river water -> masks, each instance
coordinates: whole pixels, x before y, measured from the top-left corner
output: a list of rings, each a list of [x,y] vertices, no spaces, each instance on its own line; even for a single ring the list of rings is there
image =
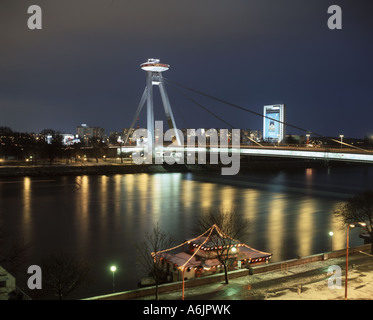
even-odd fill
[[[0,179],[0,219],[8,235],[8,241],[21,240],[30,243],[27,264],[38,264],[42,258],[63,250],[85,259],[91,264],[95,277],[91,286],[71,297],[88,297],[112,292],[112,274],[109,269],[114,263],[117,267],[115,274],[115,290],[120,291],[136,288],[140,275],[137,271],[135,245],[145,239],[145,235],[158,221],[161,228],[179,241],[192,237],[196,219],[205,211],[216,208],[229,210],[234,208],[251,222],[248,237],[240,240],[257,249],[273,253],[273,262],[334,250],[345,248],[346,232],[333,215],[333,209],[351,196],[373,187],[373,167],[344,167],[250,172],[232,176],[222,176],[218,174],[177,173],[155,174],[136,174],[41,178],[31,177]],[[359,230],[350,230],[350,246],[363,244],[363,240],[359,238]],[[27,265],[21,272],[17,279],[19,287],[26,287]],[[334,237],[329,236],[330,231],[334,231]]]

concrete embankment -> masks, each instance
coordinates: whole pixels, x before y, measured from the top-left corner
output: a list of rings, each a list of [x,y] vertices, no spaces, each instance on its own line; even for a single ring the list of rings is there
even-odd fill
[[[222,167],[229,167],[232,165],[212,164],[180,164],[168,165],[167,163],[159,164],[144,164],[140,165],[130,164],[108,164],[104,163],[94,164],[66,164],[44,165],[24,165],[24,163],[17,165],[4,165],[4,162],[0,164],[0,177],[40,176],[55,176],[78,175],[101,175],[122,174],[145,173],[189,172],[217,172],[221,173]],[[295,170],[303,168],[315,168],[337,166],[362,166],[362,164],[358,165],[354,165],[346,163],[329,163],[317,161],[293,160],[287,160],[283,159],[271,160],[262,158],[261,160],[245,159],[240,162],[240,173],[253,171],[257,172],[262,170],[266,171],[271,170],[280,170],[284,169],[291,170]]]
[[[179,172],[186,172],[203,171],[207,169],[197,165],[192,166],[188,165],[158,165],[154,164],[155,165],[78,165],[64,165],[42,166],[24,166],[0,167],[0,177],[9,177],[32,176],[57,176],[80,175],[101,175],[122,174],[145,173],[156,173]]]

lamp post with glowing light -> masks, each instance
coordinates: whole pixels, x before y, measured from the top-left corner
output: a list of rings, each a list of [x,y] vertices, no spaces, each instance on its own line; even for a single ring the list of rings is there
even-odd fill
[[[331,230],[329,233],[329,234],[331,241],[331,251],[333,251],[333,243],[332,238],[334,234]]]
[[[114,265],[110,267],[111,272],[112,270],[113,276],[113,293],[115,290],[115,285],[114,278],[114,274],[116,270],[116,265],[115,267]]]
[[[345,136],[341,134],[340,136],[339,134],[339,136],[341,140],[341,148],[342,150],[343,137]]]
[[[356,224],[359,224],[363,227],[367,226],[366,225],[366,223],[360,222],[356,223],[353,223],[348,225],[347,229],[346,244],[346,265],[345,282],[345,300],[347,300],[347,295],[348,277],[348,258],[349,240],[349,231],[350,227],[353,228],[354,228]]]

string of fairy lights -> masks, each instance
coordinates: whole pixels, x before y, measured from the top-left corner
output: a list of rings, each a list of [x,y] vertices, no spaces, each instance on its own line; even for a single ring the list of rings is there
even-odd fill
[[[255,251],[260,252],[252,248],[224,234],[216,224],[214,224],[208,229],[200,235],[192,239],[187,240],[182,243],[171,248],[166,249],[150,253],[153,258],[155,264],[156,262],[156,257],[161,254],[167,252],[174,250],[186,244],[189,244],[200,239],[207,234],[206,238],[198,245],[193,244],[196,248],[193,253],[189,258],[182,266],[178,266],[178,269],[182,271],[183,276],[182,277],[182,300],[184,300],[185,283],[184,272],[188,264],[195,255],[201,250],[207,250],[228,249],[228,253],[230,248],[234,248],[237,246],[243,246]],[[237,243],[237,244],[233,245],[221,246],[215,246],[208,248],[204,248],[205,243],[209,240],[214,230],[216,231],[218,235],[222,238],[228,238]],[[267,260],[271,257],[263,258]],[[262,260],[262,258],[259,259]]]
[[[259,251],[254,249],[247,245],[236,240],[222,232],[220,228],[215,224],[208,229],[200,235],[192,239],[187,240],[180,244],[170,248],[151,253],[151,254],[155,263],[156,261],[156,257],[161,254],[167,252],[174,250],[186,244],[189,244],[198,240],[205,236],[208,232],[208,234],[205,239],[199,245],[193,244],[196,248],[193,253],[189,258],[182,266],[178,266],[179,269],[183,271],[192,259],[201,249],[207,251],[211,250],[224,249],[234,247],[240,247],[242,246],[255,251]],[[231,245],[225,246],[215,246],[208,248],[204,247],[205,243],[210,239],[211,235],[214,230],[216,231],[218,235],[222,238],[229,238],[233,242],[239,243],[231,247]]]
[[[151,254],[155,263],[156,256],[163,253],[174,250],[186,244],[199,239],[209,232],[209,234],[206,238],[204,242],[200,244],[193,254],[184,264],[185,265],[178,267],[183,270],[184,270],[185,267],[189,262],[201,248],[204,243],[208,240],[213,230],[218,227],[214,224],[213,226],[208,229],[203,233],[197,237],[196,237],[193,239],[188,240],[178,245],[171,248],[162,250],[157,252],[152,252]]]

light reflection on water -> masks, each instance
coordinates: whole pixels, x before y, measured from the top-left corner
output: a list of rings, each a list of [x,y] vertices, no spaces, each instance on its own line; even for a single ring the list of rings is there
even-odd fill
[[[170,233],[180,242],[193,235],[196,220],[202,212],[215,208],[226,210],[234,208],[251,221],[248,238],[241,240],[257,249],[273,253],[273,261],[280,261],[330,250],[332,244],[334,250],[345,248],[345,232],[333,217],[332,210],[339,203],[358,190],[362,191],[370,186],[372,179],[361,179],[367,175],[335,170],[331,173],[317,172],[312,168],[292,174],[284,172],[268,174],[250,174],[224,178],[220,176],[175,173],[163,174],[136,174],[105,176],[58,177],[54,179],[27,178],[9,179],[0,183],[1,206],[0,219],[16,239],[22,238],[32,242],[30,264],[35,264],[42,257],[62,249],[89,259],[97,276],[96,282],[85,296],[111,293],[111,274],[107,269],[113,263],[117,264],[116,279],[116,290],[126,290],[136,287],[139,275],[136,271],[136,244],[143,240],[154,224],[159,222],[162,229]],[[342,186],[339,182],[344,174],[357,179]],[[351,246],[363,243],[356,232],[351,237]],[[335,232],[332,240],[328,234],[329,230]],[[368,170],[370,178],[373,172]]]
[[[31,241],[29,240],[33,238],[32,231],[33,233],[32,227],[32,223],[31,208],[32,204],[31,193],[31,180],[29,177],[25,177],[23,181],[23,199],[22,197],[23,203],[23,219],[24,223],[22,225],[23,229],[21,233],[26,240],[27,241]]]

